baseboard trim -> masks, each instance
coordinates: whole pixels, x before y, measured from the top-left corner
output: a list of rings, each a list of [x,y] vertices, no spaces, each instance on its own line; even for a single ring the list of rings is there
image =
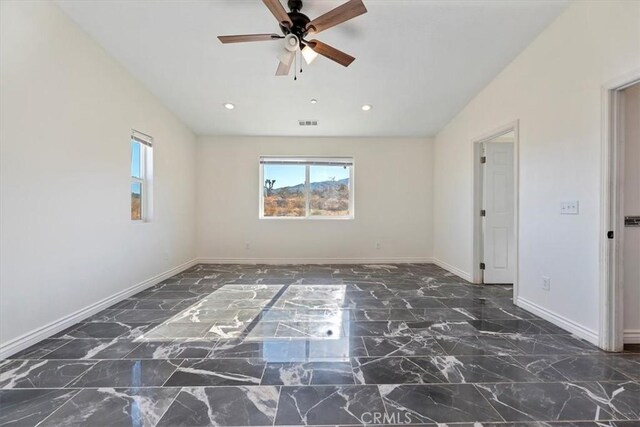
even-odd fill
[[[126,289],[101,300],[75,312],[39,328],[33,330],[29,332],[0,345],[0,360],[8,357],[75,324],[110,306],[154,285],[197,264],[197,258],[177,266]]]
[[[438,266],[464,279],[470,282],[473,282],[471,274],[436,258],[432,258],[432,262]]]
[[[581,325],[565,317],[551,311],[537,304],[518,296],[516,305],[532,313],[537,315],[546,320],[597,346],[599,343],[599,337],[597,332]]]
[[[199,264],[265,264],[278,265],[289,264],[293,265],[300,264],[379,264],[383,263],[392,264],[421,263],[432,263],[434,259],[427,257],[408,257],[386,258],[210,258],[204,257],[197,260]]]
[[[640,344],[640,329],[635,329],[637,330],[626,330],[624,331],[624,335],[623,342],[626,344]]]

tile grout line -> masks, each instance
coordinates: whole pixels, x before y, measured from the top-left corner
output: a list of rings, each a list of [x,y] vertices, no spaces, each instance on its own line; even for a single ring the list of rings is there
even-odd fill
[[[36,424],[36,427],[42,425],[45,421],[51,417],[68,403],[79,394],[83,391],[83,389],[79,389],[69,397],[64,403],[60,405],[46,417]]]

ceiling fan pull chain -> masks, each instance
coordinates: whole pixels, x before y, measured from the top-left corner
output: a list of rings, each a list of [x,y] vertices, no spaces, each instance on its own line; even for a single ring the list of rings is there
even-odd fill
[[[294,81],[298,80],[297,79],[297,54],[294,53]]]
[[[304,62],[301,56],[300,61],[301,65],[300,66],[300,72],[302,75],[303,71],[303,62]],[[300,50],[300,54],[302,57],[302,54]]]

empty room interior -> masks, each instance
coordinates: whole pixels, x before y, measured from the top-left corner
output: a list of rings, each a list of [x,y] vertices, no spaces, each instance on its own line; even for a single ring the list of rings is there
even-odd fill
[[[640,0],[0,0],[0,426],[371,426],[640,427]]]

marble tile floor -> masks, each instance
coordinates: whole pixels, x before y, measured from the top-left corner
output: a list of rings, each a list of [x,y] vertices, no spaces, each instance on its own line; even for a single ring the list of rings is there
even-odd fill
[[[0,362],[0,425],[22,426],[273,426],[434,425],[473,426],[640,426],[640,349],[636,345],[619,354],[605,353],[552,324],[512,304],[510,286],[479,286],[470,284],[432,264],[311,266],[199,265],[123,301],[62,332]]]

